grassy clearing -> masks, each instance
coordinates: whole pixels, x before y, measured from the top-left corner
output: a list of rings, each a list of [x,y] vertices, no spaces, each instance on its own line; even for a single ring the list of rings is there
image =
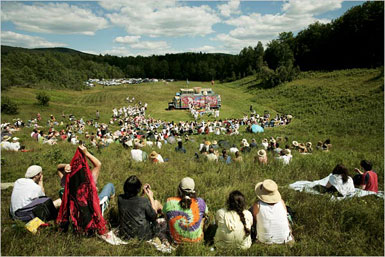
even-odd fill
[[[378,70],[357,69],[324,73],[320,72],[303,73],[301,78],[272,89],[258,89],[253,77],[227,84],[216,84],[213,89],[222,96],[223,107],[220,112],[221,118],[240,117],[249,110],[251,104],[260,114],[265,110],[272,112],[291,113],[295,119],[289,126],[269,129],[262,135],[245,134],[232,137],[222,136],[216,140],[223,138],[238,145],[243,138],[260,140],[269,136],[287,136],[290,140],[317,142],[330,137],[333,145],[332,151],[328,153],[315,152],[312,156],[301,156],[295,153],[293,161],[287,168],[273,161],[266,166],[255,165],[253,161],[256,151],[244,155],[244,164],[214,165],[204,162],[193,162],[192,158],[204,136],[194,136],[195,143],[186,144],[187,154],[175,154],[174,146],[166,145],[159,151],[163,157],[171,159],[167,164],[155,166],[149,163],[132,163],[128,152],[119,145],[112,145],[98,152],[90,149],[104,163],[98,184],[114,183],[118,194],[122,193],[123,182],[129,175],[137,174],[143,182],[149,182],[154,190],[156,198],[164,202],[167,197],[175,195],[177,186],[181,178],[188,175],[195,179],[199,196],[205,199],[212,215],[223,206],[230,191],[237,189],[243,192],[249,206],[255,201],[254,184],[267,178],[274,179],[280,187],[280,191],[286,203],[296,211],[297,219],[293,228],[296,241],[295,247],[254,245],[247,252],[231,248],[212,252],[208,245],[180,246],[173,255],[354,255],[384,255],[384,200],[372,196],[331,203],[327,196],[299,193],[287,188],[288,184],[298,180],[315,180],[327,176],[337,163],[344,163],[351,171],[364,158],[372,161],[378,174],[380,190],[384,190],[384,107],[383,78]],[[148,114],[156,118],[175,121],[192,119],[186,111],[166,111],[167,103],[185,82],[174,82],[166,86],[160,83],[106,88],[98,87],[86,91],[50,90],[46,92],[51,98],[50,107],[36,106],[35,89],[14,88],[3,93],[19,104],[20,113],[17,117],[27,120],[40,112],[43,118],[43,126],[51,113],[60,120],[62,112],[87,119],[94,118],[97,108],[101,113],[101,119],[106,122],[110,118],[112,108],[124,106],[127,95],[148,103]],[[15,223],[9,218],[8,213],[12,189],[2,190],[1,209],[1,249],[3,255],[157,255],[161,254],[143,242],[132,240],[125,246],[111,246],[96,238],[87,238],[76,236],[71,233],[63,234],[56,232],[54,228],[47,228],[34,235],[29,234],[20,223]],[[76,148],[68,143],[60,143],[56,146],[38,145],[29,138],[31,128],[15,134],[33,152],[21,153],[2,152],[1,182],[12,182],[23,175],[28,165],[37,164],[43,166],[46,192],[48,196],[57,197],[59,182],[55,167],[60,162],[70,162]],[[107,214],[108,221],[113,225],[116,221],[117,204],[114,200]],[[2,122],[9,121],[17,116],[2,115]],[[209,86],[203,83],[191,82],[190,86]],[[207,139],[211,140],[215,137],[210,135]]]

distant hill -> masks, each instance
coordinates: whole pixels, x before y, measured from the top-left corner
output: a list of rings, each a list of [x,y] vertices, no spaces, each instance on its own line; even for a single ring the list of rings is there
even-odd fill
[[[48,52],[46,51],[53,52],[66,53],[75,54],[79,54],[93,56],[92,54],[86,53],[76,50],[69,48],[60,47],[48,48],[31,48],[33,49],[28,48],[16,47],[4,45],[1,45],[1,52],[2,54],[6,54],[10,52],[11,51],[27,51],[25,52],[32,51],[39,51]]]

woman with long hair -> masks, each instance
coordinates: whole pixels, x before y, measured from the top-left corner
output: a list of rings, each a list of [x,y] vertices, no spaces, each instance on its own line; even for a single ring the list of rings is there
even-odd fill
[[[216,218],[218,226],[214,240],[215,240],[215,245],[219,247],[225,247],[229,245],[233,245],[237,247],[243,249],[249,249],[252,243],[250,234],[251,226],[252,228],[253,218],[251,212],[246,209],[245,196],[238,190],[231,192],[227,201],[227,207],[222,209],[218,210],[216,214]]]
[[[340,164],[338,164],[333,170],[328,182],[326,186],[327,192],[332,192],[330,193],[337,192],[342,196],[346,196],[348,194],[354,193],[355,190],[354,185],[353,179],[348,175],[348,170],[344,165]]]

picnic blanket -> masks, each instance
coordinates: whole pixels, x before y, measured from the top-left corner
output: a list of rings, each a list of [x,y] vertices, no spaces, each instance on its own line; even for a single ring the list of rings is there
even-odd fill
[[[289,185],[289,188],[293,189],[297,191],[309,193],[314,194],[321,194],[320,192],[312,188],[317,185],[326,186],[332,173],[331,172],[328,176],[322,179],[314,181],[298,181],[293,183]],[[333,195],[331,195],[331,199],[333,200],[337,200],[348,199],[354,197],[362,197],[370,195],[376,195],[377,197],[384,198],[384,192],[380,191],[377,193],[356,188],[354,192],[354,193],[341,197],[337,197]]]

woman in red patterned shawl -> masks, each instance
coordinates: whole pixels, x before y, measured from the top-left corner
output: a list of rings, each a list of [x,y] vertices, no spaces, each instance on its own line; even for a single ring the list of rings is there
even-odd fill
[[[86,147],[82,146],[79,146],[70,164],[72,170],[66,176],[65,187],[62,202],[56,222],[63,231],[67,231],[70,222],[72,222],[74,230],[77,232],[89,235],[96,233],[100,235],[104,235],[108,232],[105,221],[102,215],[97,190],[95,183],[99,174],[101,164],[99,160],[87,151]],[[91,172],[86,157],[93,163],[94,167]]]

